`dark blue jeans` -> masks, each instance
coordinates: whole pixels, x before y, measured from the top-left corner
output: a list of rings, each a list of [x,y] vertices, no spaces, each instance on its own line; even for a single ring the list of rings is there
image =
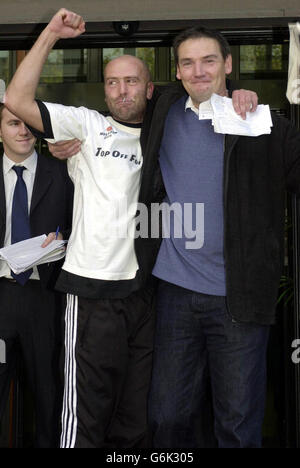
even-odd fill
[[[196,430],[200,414],[203,410],[207,388],[208,376],[210,380],[214,417],[214,434],[217,440],[218,447],[261,447],[261,431],[264,414],[266,383],[266,351],[270,327],[236,322],[230,317],[226,304],[226,298],[198,293],[161,281],[158,289],[157,308],[157,322],[152,381],[149,402],[149,420],[153,435],[154,448],[180,448],[197,447]]]

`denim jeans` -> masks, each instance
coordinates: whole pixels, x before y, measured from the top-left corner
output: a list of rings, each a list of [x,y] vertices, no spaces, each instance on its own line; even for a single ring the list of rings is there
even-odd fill
[[[153,444],[155,448],[178,448],[197,447],[196,429],[199,424],[199,417],[205,404],[208,378],[211,387],[214,421],[214,433],[218,447],[247,448],[261,446],[261,431],[264,414],[266,383],[266,354],[269,332],[268,326],[236,322],[230,317],[226,304],[226,297],[214,296],[194,292],[160,280],[157,301],[157,322],[152,380],[149,402],[149,416],[150,426],[153,432]]]

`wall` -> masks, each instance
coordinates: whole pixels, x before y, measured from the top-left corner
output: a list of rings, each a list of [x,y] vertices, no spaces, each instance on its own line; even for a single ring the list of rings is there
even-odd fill
[[[229,0],[225,2],[221,0],[132,0],[124,0],[54,0],[50,2],[46,0],[0,0],[0,24],[46,23],[58,9],[63,6],[79,13],[89,22],[95,22],[121,20],[158,20],[232,18],[239,18],[300,17],[300,0],[263,0]]]

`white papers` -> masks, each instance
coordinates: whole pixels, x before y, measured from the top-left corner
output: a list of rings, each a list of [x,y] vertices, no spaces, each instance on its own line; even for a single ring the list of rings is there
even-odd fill
[[[213,94],[210,99],[213,110],[212,124],[216,133],[246,136],[251,136],[255,137],[264,134],[270,134],[273,125],[269,105],[259,105],[256,111],[252,113],[247,112],[246,116],[246,120],[243,120],[235,111],[232,104],[232,99]]]
[[[295,24],[289,24],[290,39],[289,52],[289,59],[288,82],[286,94],[290,104],[300,104],[300,92],[299,94],[300,86],[300,23],[298,22]]]
[[[43,248],[41,247],[47,236],[43,235],[37,237],[25,240],[0,249],[0,258],[6,261],[11,269],[15,274],[19,274],[31,268],[36,265],[53,262],[59,260],[65,256],[65,245],[67,241],[57,240],[52,241],[47,247]]]

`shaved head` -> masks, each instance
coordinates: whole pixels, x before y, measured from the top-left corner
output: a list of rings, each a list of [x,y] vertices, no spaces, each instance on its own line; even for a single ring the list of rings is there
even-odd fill
[[[148,65],[142,60],[137,57],[130,55],[125,55],[121,56],[111,60],[105,67],[104,72],[104,80],[106,77],[110,72],[111,67],[118,66],[124,64],[131,64],[136,66],[139,67],[146,81],[147,82],[151,81],[151,74]]]

